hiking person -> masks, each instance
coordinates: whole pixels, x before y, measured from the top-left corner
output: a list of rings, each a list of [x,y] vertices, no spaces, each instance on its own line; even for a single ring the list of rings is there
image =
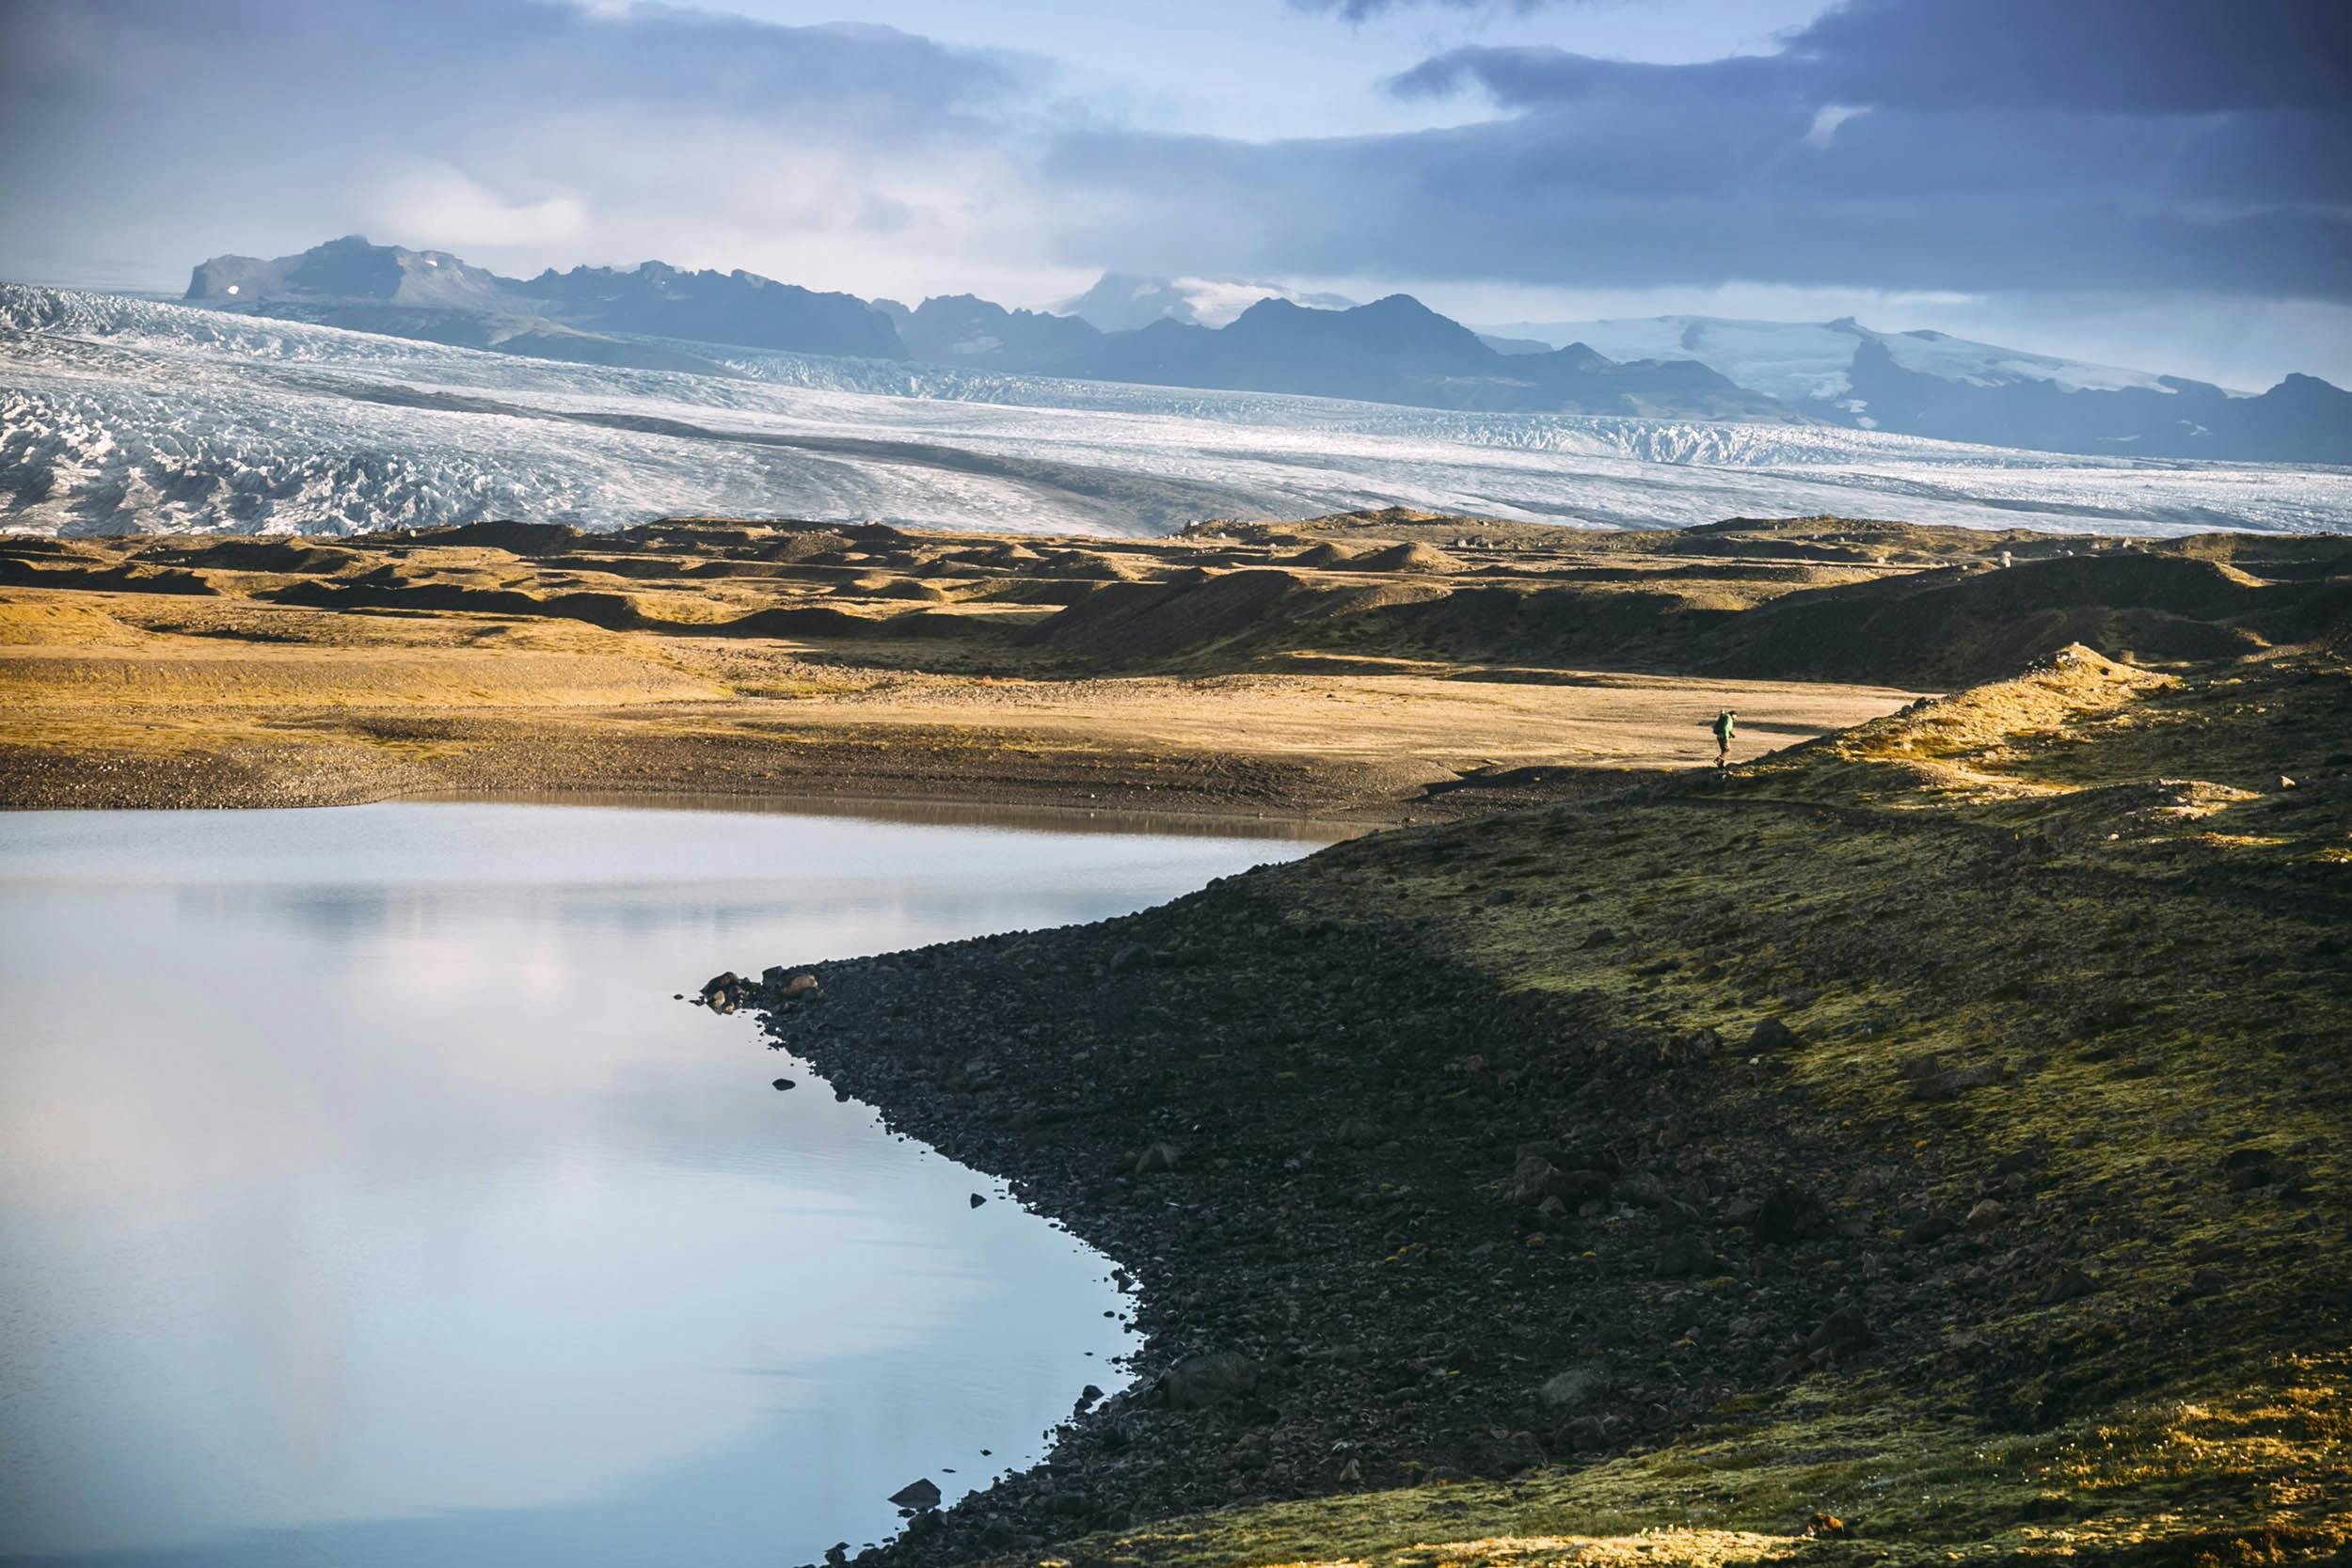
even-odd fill
[[[1736,731],[1736,716],[1733,710],[1727,708],[1720,711],[1711,727],[1718,743],[1718,753],[1715,766],[1720,768],[1727,765],[1728,752]]]

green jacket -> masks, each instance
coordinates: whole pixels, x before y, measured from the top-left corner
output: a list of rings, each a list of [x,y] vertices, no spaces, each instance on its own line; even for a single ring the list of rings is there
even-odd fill
[[[1728,742],[1736,733],[1736,722],[1731,713],[1725,712],[1719,715],[1712,726],[1713,732],[1719,740]]]

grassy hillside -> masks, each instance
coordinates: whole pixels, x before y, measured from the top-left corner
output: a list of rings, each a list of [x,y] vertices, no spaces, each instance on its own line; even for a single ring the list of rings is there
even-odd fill
[[[893,1560],[1128,1564],[2337,1561],[2352,1538],[2352,668],[2324,649],[2151,673],[2069,648],[2036,669],[1719,775],[1692,774],[1611,798],[1360,839],[1124,921],[820,968],[820,998],[774,1006],[774,1033],[908,1129],[1016,1182],[1130,1269],[1140,1289],[1141,1385],[1073,1419],[1054,1465],[979,1496],[892,1550]]]

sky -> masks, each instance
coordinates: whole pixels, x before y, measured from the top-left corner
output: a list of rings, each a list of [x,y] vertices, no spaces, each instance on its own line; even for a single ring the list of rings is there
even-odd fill
[[[1040,308],[1073,295],[1104,270],[1264,280],[1370,298],[1402,290],[1472,324],[1690,312],[1926,328],[2258,389],[2296,370],[2352,386],[2352,0],[1191,0],[1180,7],[1076,0],[866,0],[852,23],[835,0],[733,0],[700,8],[509,0],[0,0],[0,278],[174,289],[210,254],[283,254],[349,231],[523,273],[580,262],[732,267],[868,296],[965,292]]]

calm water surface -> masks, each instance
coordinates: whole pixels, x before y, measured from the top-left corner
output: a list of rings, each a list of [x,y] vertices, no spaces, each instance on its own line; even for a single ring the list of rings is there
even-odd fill
[[[754,1024],[672,1001],[711,974],[1100,917],[1150,904],[1312,843],[691,811],[416,802],[308,812],[10,814],[0,827],[0,1555],[111,1565],[786,1564],[895,1528],[887,1494],[927,1474],[952,1497],[1037,1455],[1041,1433],[1127,1347],[1102,1259],[996,1195],[994,1184],[902,1139],[761,1044]]]

